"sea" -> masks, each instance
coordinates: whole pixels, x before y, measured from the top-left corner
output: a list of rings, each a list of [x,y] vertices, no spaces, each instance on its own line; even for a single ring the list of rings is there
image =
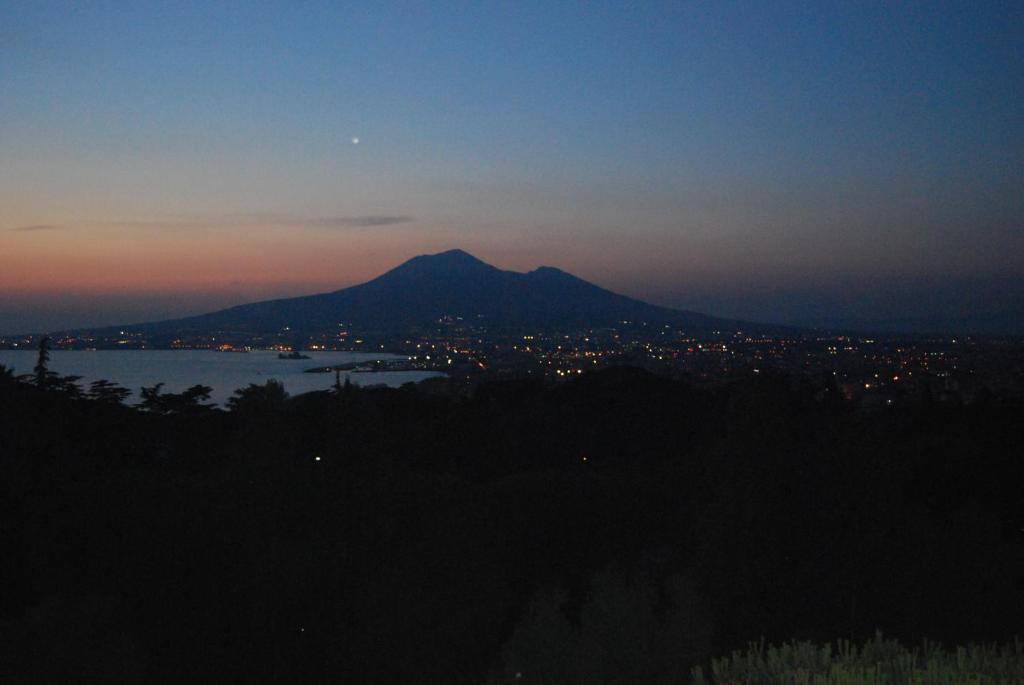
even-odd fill
[[[162,392],[180,392],[191,386],[200,384],[212,387],[211,401],[223,406],[236,389],[252,384],[262,384],[271,378],[281,382],[289,394],[294,395],[331,388],[335,381],[335,373],[305,373],[306,369],[379,359],[406,359],[400,356],[387,354],[325,351],[303,351],[311,358],[298,360],[279,359],[276,351],[253,351],[245,353],[202,350],[119,350],[77,351],[55,350],[50,353],[49,369],[60,375],[81,376],[80,384],[86,389],[90,382],[102,379],[114,382],[132,391],[129,403],[137,402],[141,388],[164,382]],[[383,385],[394,387],[445,374],[431,371],[347,372],[341,373],[342,382],[348,377],[354,385]],[[37,351],[0,350],[0,364],[13,369],[16,375],[31,374],[37,358]]]

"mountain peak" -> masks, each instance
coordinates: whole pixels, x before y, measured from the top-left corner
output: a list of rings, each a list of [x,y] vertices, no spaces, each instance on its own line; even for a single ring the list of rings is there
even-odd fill
[[[401,279],[416,278],[443,278],[474,277],[486,273],[501,272],[497,268],[486,263],[461,249],[453,249],[439,253],[419,255],[408,260],[377,279],[392,280],[397,278]]]
[[[473,264],[490,266],[478,258],[463,250],[457,248],[433,254],[420,255],[408,261],[425,261],[451,264]]]
[[[491,270],[495,268],[463,250],[459,249],[453,249],[437,253],[419,255],[408,260],[394,270],[404,269],[408,267],[447,268],[478,268],[485,267]]]
[[[548,266],[540,266],[536,268],[530,273],[542,275],[546,274],[549,275],[571,275],[566,272],[556,267]]]
[[[422,255],[426,257],[448,259],[467,259],[480,262],[480,260],[466,251],[459,248],[455,248],[430,255]]]

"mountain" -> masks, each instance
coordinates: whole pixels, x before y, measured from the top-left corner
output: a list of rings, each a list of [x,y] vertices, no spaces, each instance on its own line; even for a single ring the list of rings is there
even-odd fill
[[[591,328],[619,325],[624,321],[654,325],[671,324],[697,330],[728,329],[739,324],[697,313],[654,306],[604,289],[553,267],[541,267],[527,273],[500,270],[459,249],[415,257],[369,282],[328,293],[247,304],[199,316],[131,326],[152,335],[199,334],[217,331],[254,334],[279,332],[287,328],[298,333],[336,330],[339,324],[361,332],[401,334],[434,326],[444,316],[458,317],[486,326],[488,330],[513,332]]]

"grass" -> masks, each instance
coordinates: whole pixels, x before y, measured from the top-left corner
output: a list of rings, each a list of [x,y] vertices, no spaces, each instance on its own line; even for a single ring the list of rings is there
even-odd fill
[[[699,666],[693,670],[694,685],[877,685],[1024,685],[1024,641],[1017,639],[1010,645],[970,645],[949,650],[929,641],[917,648],[907,648],[897,641],[877,635],[860,647],[844,640],[822,646],[807,642],[792,642],[779,646],[751,643],[748,649],[735,651],[730,656],[712,661],[710,680]]]

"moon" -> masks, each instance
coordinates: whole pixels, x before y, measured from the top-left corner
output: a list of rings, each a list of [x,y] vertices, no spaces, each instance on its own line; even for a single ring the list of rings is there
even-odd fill
[[[360,143],[360,138],[358,137],[353,137],[351,140],[352,144],[357,145]]]

